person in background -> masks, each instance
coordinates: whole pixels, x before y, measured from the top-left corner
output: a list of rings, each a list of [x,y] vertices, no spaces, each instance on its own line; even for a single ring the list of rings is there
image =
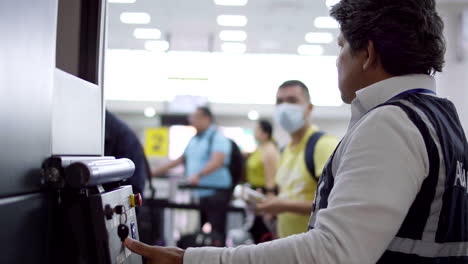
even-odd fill
[[[214,117],[210,109],[206,107],[198,107],[189,119],[191,125],[196,128],[197,134],[190,141],[185,150],[184,154],[180,157],[154,170],[152,176],[160,176],[166,174],[170,169],[182,164],[185,165],[185,173],[189,181],[193,185],[229,189],[231,186],[231,177],[228,165],[230,161],[231,147],[231,143],[222,133],[217,131],[217,127],[214,123]],[[223,237],[223,241],[226,234],[226,220],[227,214],[225,209],[228,205],[231,197],[231,191],[199,190],[197,192],[200,199],[201,213],[200,224],[211,223],[212,229]]]
[[[334,150],[337,144],[337,138],[322,133],[317,126],[311,124],[310,118],[313,108],[308,88],[304,83],[295,80],[285,82],[278,88],[275,115],[275,120],[291,137],[291,141],[283,151],[276,176],[276,180],[279,190],[278,197],[271,196],[264,202],[256,206],[258,212],[271,215],[277,215],[277,230],[279,238],[306,232],[311,211],[311,207],[319,179],[326,162]],[[307,151],[309,155],[309,160],[305,160]]]
[[[151,173],[147,160],[142,147],[136,135],[125,123],[110,112],[106,110],[105,115],[105,133],[104,156],[113,156],[117,158],[127,158],[133,161],[135,165],[135,171],[132,177],[126,180],[123,184],[128,184],[132,186],[134,194],[141,193],[142,196],[145,184]]]
[[[257,140],[258,144],[256,151],[251,154],[247,160],[246,171],[246,182],[250,184],[253,189],[262,189],[263,193],[267,195],[275,195],[276,188],[275,179],[278,164],[280,157],[280,153],[273,139],[273,128],[271,123],[266,120],[259,120],[255,129],[255,139]],[[261,216],[257,216],[250,231],[256,243],[264,242],[266,239],[271,240],[271,236],[267,237],[271,233],[265,225]]]
[[[260,120],[257,124],[254,134],[255,138],[258,143],[257,149],[248,157],[246,169],[247,169],[246,178],[247,182],[255,189],[261,188],[265,194],[275,194],[275,177],[280,156],[278,148],[273,140],[273,128],[271,123],[266,120]]]
[[[468,237],[468,142],[454,104],[436,94],[435,74],[442,71],[446,46],[443,34],[444,24],[437,12],[435,0],[342,0],[331,9],[331,15],[341,24],[338,42],[340,53],[337,59],[338,85],[343,101],[351,106],[352,115],[347,132],[323,171],[313,206],[308,232],[258,245],[224,249],[208,248],[182,250],[147,246],[127,237],[124,244],[135,252],[150,257],[152,263],[167,264],[183,263],[188,264],[278,264],[282,263],[301,264],[344,263],[348,264],[395,263],[468,264]]]

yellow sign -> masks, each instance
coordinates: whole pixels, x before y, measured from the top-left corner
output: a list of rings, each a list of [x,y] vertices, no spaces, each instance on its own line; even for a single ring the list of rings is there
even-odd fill
[[[162,127],[160,128],[152,128],[146,129],[145,134],[145,152],[147,156],[167,157],[168,155],[169,135],[169,131],[167,127]]]

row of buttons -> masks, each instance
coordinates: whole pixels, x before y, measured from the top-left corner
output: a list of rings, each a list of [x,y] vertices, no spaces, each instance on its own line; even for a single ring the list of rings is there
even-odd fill
[[[121,215],[126,212],[125,211],[125,207],[122,205],[118,205],[113,208],[108,204],[107,204],[104,209],[104,213],[107,220],[111,220],[113,216],[114,213]],[[129,203],[131,208],[138,206],[142,206],[142,198],[140,193],[135,194],[137,195],[131,194],[129,197]]]
[[[130,204],[131,207],[142,206],[142,198],[140,193],[135,194],[137,195],[131,194],[129,198]]]

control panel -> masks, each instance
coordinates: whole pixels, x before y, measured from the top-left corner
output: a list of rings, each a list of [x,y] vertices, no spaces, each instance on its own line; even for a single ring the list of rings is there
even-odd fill
[[[141,194],[134,195],[131,186],[121,186],[122,182],[133,175],[135,168],[134,163],[129,159],[124,158],[84,156],[52,156],[43,163],[41,182],[52,190],[54,203],[52,212],[54,213],[53,220],[54,231],[51,235],[54,250],[53,263],[85,264],[142,264],[142,258],[126,249],[121,242],[128,236],[139,239],[135,207],[142,204]]]
[[[96,263],[123,264],[138,264],[142,263],[142,258],[129,250],[123,246],[122,242],[128,236],[137,240],[139,239],[136,212],[135,207],[141,205],[142,201],[140,194],[134,195],[131,186],[123,186],[108,192],[92,195],[89,197],[91,217],[92,218],[97,252],[97,259]]]

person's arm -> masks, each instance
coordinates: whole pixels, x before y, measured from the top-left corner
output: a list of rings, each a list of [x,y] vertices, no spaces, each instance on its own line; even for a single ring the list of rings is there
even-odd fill
[[[337,167],[334,186],[329,196],[327,208],[320,210],[316,217],[315,228],[309,232],[253,246],[244,246],[232,249],[210,248],[190,248],[184,252],[183,264],[280,264],[284,263],[299,264],[343,263],[352,264],[367,264],[376,263],[398,231],[428,172],[428,160],[426,148],[420,132],[408,118],[405,113],[398,108],[384,107],[388,111],[375,110],[361,123],[355,128],[355,132],[346,144],[346,149]]]
[[[262,157],[263,167],[264,167],[265,179],[265,186],[267,190],[267,194],[270,193],[274,193],[273,191],[275,188],[275,176],[276,176],[279,159],[279,154],[277,149],[273,146],[267,146],[264,150]]]
[[[157,168],[152,171],[152,177],[156,177],[161,176],[165,174],[171,169],[179,165],[184,163],[184,156],[182,156],[177,159],[169,162],[160,167]]]
[[[310,215],[313,201],[309,201],[297,200],[299,201],[292,200],[280,199],[276,197],[273,197],[261,203],[256,206],[256,211],[259,213],[276,215],[280,213],[288,212],[307,215]]]
[[[212,173],[220,168],[224,167],[225,154],[221,152],[213,152],[209,161],[203,169],[198,173],[189,177],[189,181],[193,184],[198,184],[200,180],[202,177]]]

